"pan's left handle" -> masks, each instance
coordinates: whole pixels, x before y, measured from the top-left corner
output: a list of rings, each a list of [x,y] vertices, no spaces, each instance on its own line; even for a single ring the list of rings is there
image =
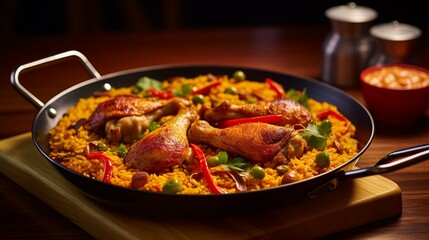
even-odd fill
[[[20,83],[19,78],[20,73],[26,70],[38,67],[42,65],[60,60],[63,60],[70,57],[77,57],[91,76],[96,79],[100,79],[101,75],[98,72],[89,61],[81,52],[74,50],[68,51],[35,61],[19,66],[11,75],[11,83],[18,91],[21,94],[28,100],[37,108],[41,109],[44,105],[44,103],[36,97],[29,91]]]

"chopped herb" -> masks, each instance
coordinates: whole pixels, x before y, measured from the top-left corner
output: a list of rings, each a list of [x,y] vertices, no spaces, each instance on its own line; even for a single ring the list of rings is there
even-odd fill
[[[310,106],[308,102],[308,97],[306,93],[306,89],[305,89],[302,91],[298,91],[294,89],[289,89],[286,94],[287,97],[292,99],[296,101],[302,105],[306,108],[310,110]]]
[[[307,143],[310,148],[321,149],[325,149],[327,146],[327,141],[329,138],[329,134],[331,133],[332,123],[328,120],[324,120],[324,121],[319,124],[319,125],[315,123],[310,123],[307,127],[301,134],[304,139],[306,139]]]
[[[159,127],[159,123],[155,121],[151,121],[148,126],[148,131],[151,132],[158,128]]]
[[[143,138],[144,137],[144,133],[139,133],[136,140],[139,140]]]
[[[134,86],[133,92],[135,93],[139,93],[151,88],[158,90],[162,90],[162,86],[161,82],[155,79],[150,78],[146,76],[142,77],[141,77]]]
[[[224,167],[224,168],[234,170],[241,172],[243,172],[250,167],[250,163],[245,160],[244,158],[240,157],[236,157],[232,159],[231,162],[229,162],[221,165]]]
[[[182,97],[190,94],[193,90],[191,86],[184,84],[182,84],[180,89],[177,89],[173,90],[173,95],[177,97]]]
[[[219,159],[221,164],[223,164],[227,163],[228,159],[228,153],[224,151],[220,151],[217,155]]]
[[[124,157],[127,153],[128,151],[126,147],[122,142],[119,146],[110,150],[111,152],[115,152],[117,153],[119,157]]]

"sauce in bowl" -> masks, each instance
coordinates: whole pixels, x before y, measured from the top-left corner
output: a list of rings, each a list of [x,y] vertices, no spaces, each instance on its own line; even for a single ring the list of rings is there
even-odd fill
[[[367,83],[377,87],[395,89],[412,89],[423,88],[429,86],[429,74],[425,72],[421,71],[417,69],[400,66],[386,66],[373,71],[366,74],[363,80]]]
[[[403,125],[416,123],[425,115],[429,107],[429,69],[413,65],[403,64],[387,64],[383,65],[377,65],[369,67],[361,72],[361,89],[363,97],[369,109],[379,123],[394,125]]]

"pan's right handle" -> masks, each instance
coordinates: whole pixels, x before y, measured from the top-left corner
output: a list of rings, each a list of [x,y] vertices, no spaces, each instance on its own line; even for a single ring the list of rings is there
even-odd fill
[[[404,149],[395,151],[389,154],[384,157],[372,167],[369,167],[352,170],[344,173],[340,178],[343,179],[349,179],[362,177],[386,173],[398,170],[418,163],[429,159],[429,144],[424,144],[417,146],[411,147]]]
[[[395,151],[390,153],[384,157],[373,166],[371,167],[361,168],[348,171],[341,171],[330,179],[321,185],[306,194],[310,198],[314,198],[324,192],[335,189],[337,185],[340,180],[348,179],[352,179],[356,178],[369,176],[386,173],[398,170],[418,163],[429,159],[429,144],[421,145]]]
[[[39,67],[42,65],[52,62],[65,59],[71,57],[77,57],[91,76],[97,80],[101,78],[101,76],[98,72],[84,55],[78,51],[74,50],[69,51],[65,52],[45,58],[32,62],[19,66],[11,75],[11,82],[13,86],[17,89],[19,93],[29,100],[35,107],[41,109],[45,104],[37,98],[20,83],[19,77],[20,73],[24,71],[32,68]]]

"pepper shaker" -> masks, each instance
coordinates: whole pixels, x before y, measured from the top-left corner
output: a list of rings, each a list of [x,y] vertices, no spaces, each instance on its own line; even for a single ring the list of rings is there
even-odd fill
[[[370,33],[374,38],[378,47],[378,51],[372,58],[369,65],[386,64],[393,64],[400,63],[417,64],[417,60],[413,53],[413,50],[416,43],[421,34],[421,30],[414,26],[408,24],[400,23],[397,21],[392,21],[391,23],[387,23],[376,25],[370,28]]]
[[[378,15],[376,11],[370,8],[362,6],[358,6],[352,2],[346,5],[331,7],[325,11],[325,16],[330,19],[332,30],[323,43],[322,76],[322,81],[341,87],[355,87],[359,85],[359,77],[360,73],[367,65],[376,47],[374,39],[370,36],[369,32],[370,24]]]

